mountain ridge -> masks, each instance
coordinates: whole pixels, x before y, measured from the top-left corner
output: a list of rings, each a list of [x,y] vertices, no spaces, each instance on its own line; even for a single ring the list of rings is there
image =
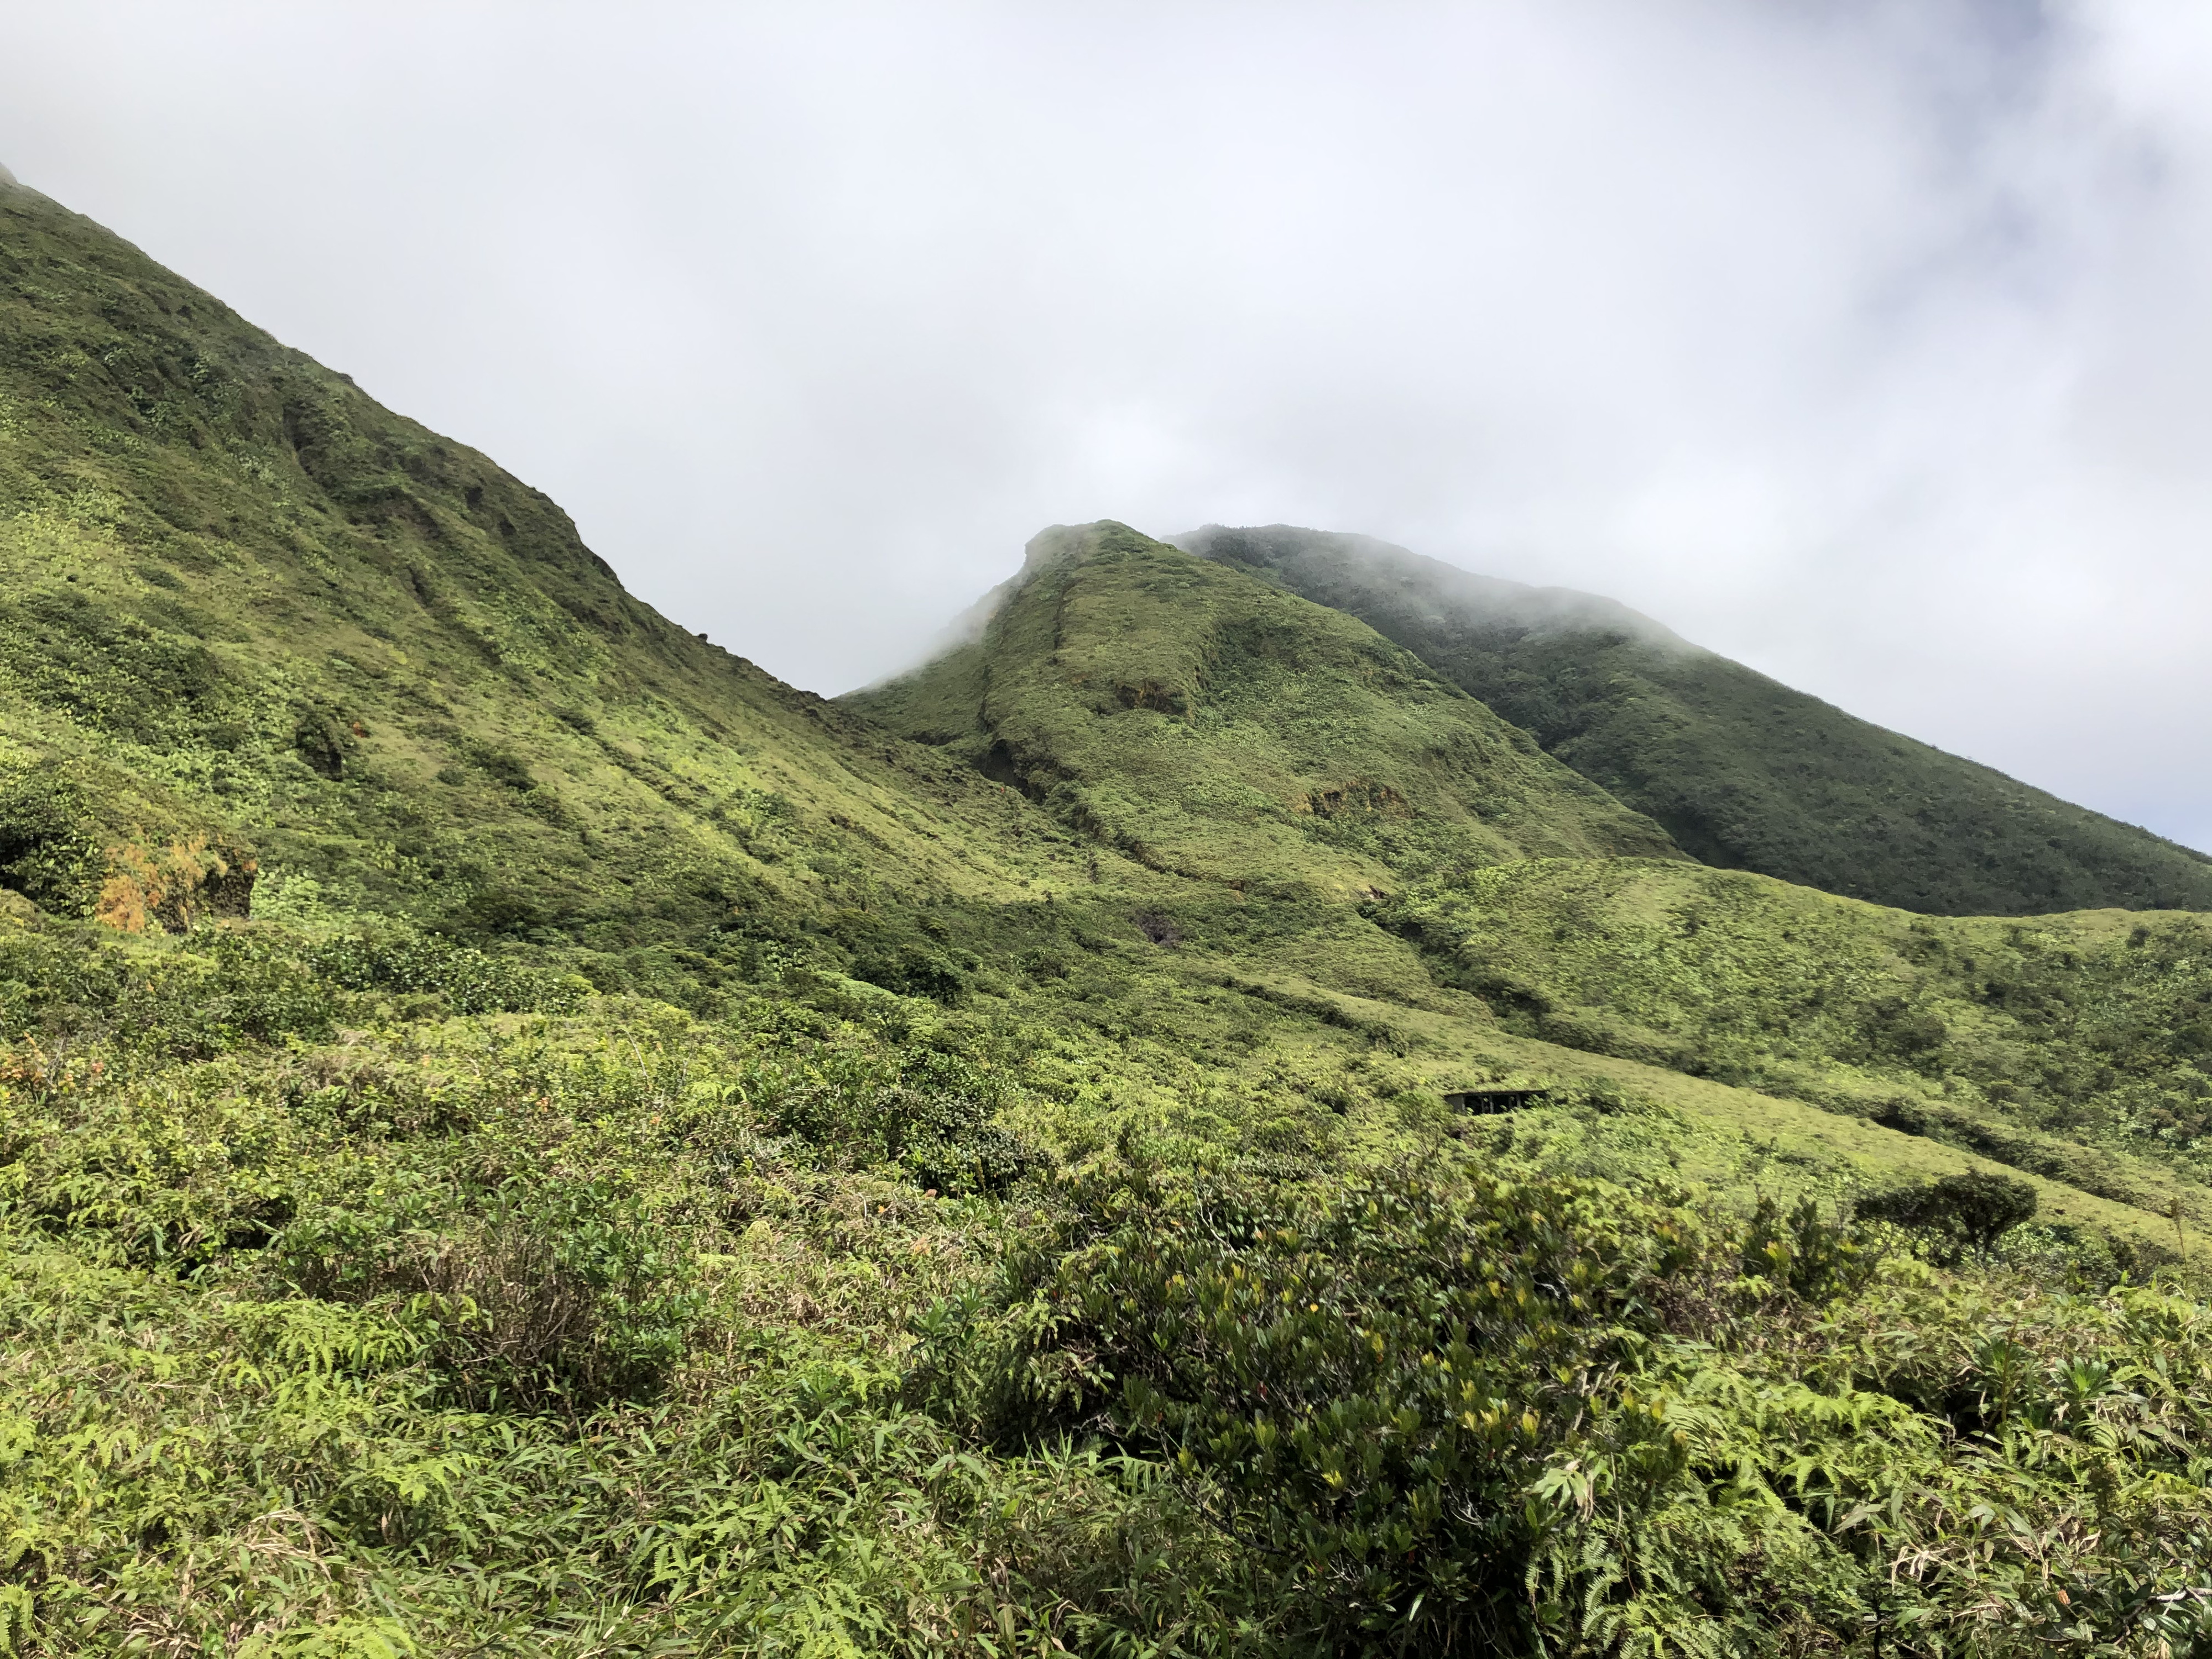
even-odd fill
[[[341,911],[361,904],[483,941],[556,935],[607,963],[629,949],[691,951],[769,902],[852,908],[867,860],[897,848],[884,874],[916,890],[1019,891],[1025,873],[994,861],[994,833],[973,823],[917,834],[908,817],[991,810],[989,787],[854,725],[833,703],[786,685],[635,600],[556,505],[477,453],[404,420],[78,216],[27,191],[6,192],[5,368],[43,392],[0,402],[9,449],[0,463],[7,603],[0,610],[0,682],[13,696],[0,723],[0,777],[15,823],[0,876],[64,915],[92,910],[110,846],[210,839],[275,881],[306,880]]]
[[[1190,550],[1265,574],[1290,590],[1360,617],[1531,733],[1546,750],[1654,818],[1699,860],[1928,913],[2036,915],[2100,907],[2212,909],[2212,859],[1855,716],[1688,642],[1612,601],[1484,578],[1370,538],[1278,526],[1243,531],[1215,526],[1182,538]]]
[[[1267,555],[1276,550],[1261,538],[1327,538],[1321,545],[1339,556],[1335,562],[1346,572],[1364,568],[1423,599],[1439,600],[1502,625],[1533,634],[1609,630],[1686,652],[1714,654],[1688,641],[1662,623],[1607,596],[1563,586],[1538,585],[1476,573],[1361,533],[1316,532],[1284,525],[1246,528],[1210,524],[1162,538],[1199,556],[1216,556],[1274,569]]]

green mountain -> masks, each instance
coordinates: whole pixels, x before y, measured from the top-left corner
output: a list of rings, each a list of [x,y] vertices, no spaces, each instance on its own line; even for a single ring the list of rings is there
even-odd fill
[[[1201,880],[1347,894],[1378,890],[1415,871],[1472,869],[1529,856],[1676,855],[1662,833],[1539,751],[1525,736],[1362,623],[1114,524],[1044,532],[974,643],[888,685],[844,699],[852,709],[1016,784],[1072,825],[1155,866]]]
[[[1223,561],[1209,562],[1112,524],[1045,532],[969,642],[909,675],[842,700],[848,708],[1023,791],[1085,842],[1184,880],[1159,890],[1150,925],[1237,969],[1258,957],[1322,989],[1451,1012],[1560,1046],[1784,1095],[1929,1138],[2156,1213],[2212,1172],[2193,1149],[2209,1134],[2212,979],[2196,965],[2212,940],[2197,918],[2094,914],[2015,921],[1923,918],[1782,883],[1698,867],[1653,830],[1359,622],[1296,597]],[[1552,600],[1586,617],[1603,601]]]
[[[6,380],[0,395],[0,880],[57,915],[91,915],[110,887],[164,890],[154,912],[398,918],[474,945],[525,939],[601,982],[714,983],[735,957],[799,916],[854,931],[887,886],[907,898],[1038,896],[1050,863],[1004,833],[997,790],[920,749],[891,744],[632,599],[555,505],[478,454],[402,419],[84,221],[26,191],[8,192],[0,311]]]
[[[2212,909],[2212,858],[2058,799],[1990,769],[1882,729],[1686,641],[1651,620],[1603,598],[1485,578],[1368,538],[1276,526],[1243,530],[1213,526],[1177,539],[1181,546],[1364,620],[1533,736],[1547,751],[1662,824],[1680,847],[1709,866],[1747,870],[1898,908],[1938,915],[2034,915],[2092,908]]]
[[[392,414],[96,226],[0,178],[0,1650],[23,1655],[1269,1654],[2208,1652],[2212,1320],[2204,1295],[2212,921],[2190,914],[1929,917],[1693,861],[1648,819],[1366,623],[1110,523],[1047,532],[965,647],[835,705],[784,686],[629,598],[556,507],[480,455]]]

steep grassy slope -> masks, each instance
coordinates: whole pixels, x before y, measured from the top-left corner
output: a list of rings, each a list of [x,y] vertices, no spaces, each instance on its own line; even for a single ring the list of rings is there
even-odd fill
[[[393,415],[94,226],[29,191],[0,190],[0,881],[63,915],[147,899],[173,923],[194,903],[222,914],[394,915],[475,940],[568,947],[591,974],[711,981],[762,934],[866,915],[878,894],[1034,897],[1051,861],[1009,825],[1004,792],[794,691],[632,600],[556,506],[476,453]]]
[[[2027,915],[2101,907],[2212,909],[2212,860],[1863,720],[1680,640],[1662,627],[1607,599],[1483,578],[1370,538],[1277,526],[1249,530],[1211,526],[1179,542],[1215,561],[1267,575],[1289,591],[1359,617],[1535,737],[1545,750],[1663,825],[1680,848],[1710,865],[1744,870],[1931,915]]]
[[[1051,537],[981,647],[871,700],[930,745],[782,687],[628,599],[555,508],[475,454],[392,416],[81,219],[0,187],[0,1652],[305,1656],[1731,1653],[2188,1654],[2212,1632],[2205,1197],[2188,1155],[2120,1123],[2106,1072],[2169,1112],[2196,1098],[2198,936],[2175,917],[1936,923],[1706,868],[1361,624],[1111,526]],[[1449,1108],[1443,1091],[1486,1081],[1547,1087],[1540,1106],[1486,1119]]]
[[[1112,524],[1048,531],[1031,543],[1024,570],[975,642],[891,684],[844,699],[853,709],[1018,783],[1064,821],[1158,869],[1273,893],[1304,889],[1340,896],[1386,889],[1418,872],[1472,869],[1525,856],[1669,855],[1673,849],[1656,829],[1536,750],[1525,737],[1364,625]]]

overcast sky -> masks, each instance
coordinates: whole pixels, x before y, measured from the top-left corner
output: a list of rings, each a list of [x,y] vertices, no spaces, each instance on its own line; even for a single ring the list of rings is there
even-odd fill
[[[1049,522],[1116,517],[1152,532],[1276,520],[1374,533],[1483,572],[1607,592],[1798,687],[2110,812],[2212,849],[2212,5],[2199,0],[2039,5],[2008,0],[1470,0],[1469,3],[549,4],[0,3],[0,164],[120,234],[396,408],[481,448],[560,501],[635,592],[803,686],[835,693],[905,665]]]

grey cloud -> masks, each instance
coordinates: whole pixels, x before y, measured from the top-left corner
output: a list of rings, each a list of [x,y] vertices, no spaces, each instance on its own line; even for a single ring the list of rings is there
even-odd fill
[[[692,7],[102,5],[11,8],[0,73],[0,153],[30,182],[112,226],[394,405],[486,449],[572,508],[592,542],[645,597],[803,684],[836,691],[902,665],[1012,568],[1039,526],[1112,515],[1161,534],[1190,524],[1295,522],[1367,532],[1498,577],[1607,593],[1703,643],[1859,712],[2203,847],[2212,842],[2212,9],[2150,3],[1498,0],[1494,4]]]

